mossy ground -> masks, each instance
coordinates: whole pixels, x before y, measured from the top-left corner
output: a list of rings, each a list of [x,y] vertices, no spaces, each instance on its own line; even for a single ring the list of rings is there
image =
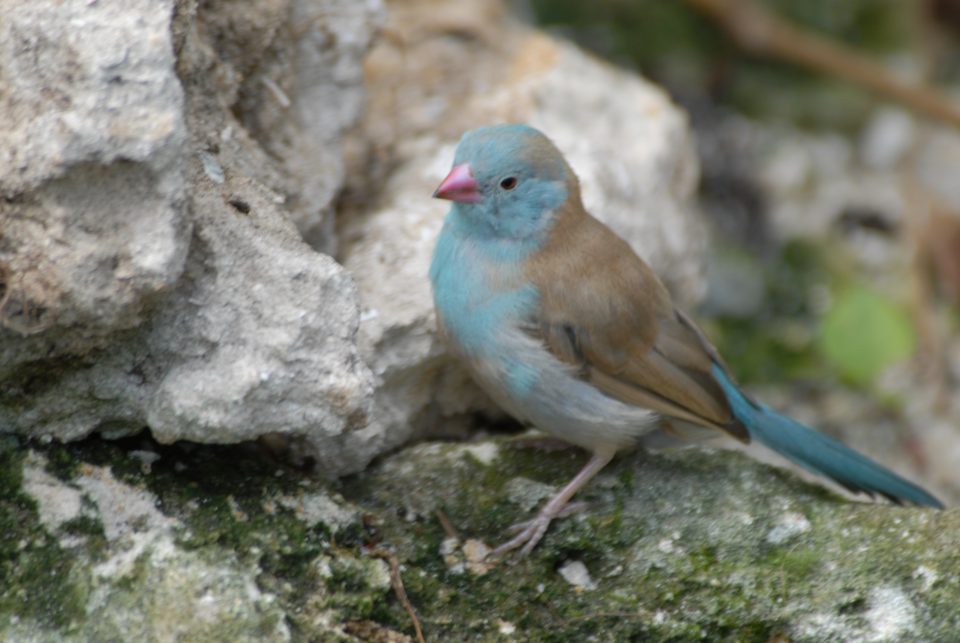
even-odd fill
[[[36,501],[22,491],[22,470],[29,453],[38,454],[46,463],[46,471],[69,486],[90,467],[107,467],[118,481],[156,495],[158,510],[182,524],[176,531],[176,545],[215,565],[234,560],[258,570],[257,580],[260,590],[277,596],[287,617],[286,626],[297,639],[309,640],[330,629],[316,620],[321,613],[374,620],[387,614],[384,601],[385,583],[372,588],[370,578],[383,564],[359,554],[364,528],[358,517],[353,524],[332,526],[321,522],[311,522],[295,505],[304,494],[329,492],[329,486],[277,460],[259,446],[211,447],[192,445],[160,446],[143,436],[114,442],[93,438],[68,445],[29,443],[8,436],[0,453],[0,528],[5,536],[0,540],[0,569],[3,581],[0,591],[0,620],[7,618],[36,623],[43,629],[67,635],[80,633],[91,596],[91,568],[117,551],[106,541],[102,523],[88,512],[68,521],[51,533],[41,523]],[[117,586],[141,593],[147,570],[137,571],[140,559],[130,572],[117,579]],[[129,455],[132,450],[146,448],[161,456],[149,465]],[[319,570],[317,560],[332,561]]]
[[[511,559],[480,576],[449,565],[440,551],[447,535],[436,514],[442,510],[463,539],[477,538],[496,545],[506,527],[529,516],[516,494],[517,478],[557,488],[582,466],[586,454],[574,449],[546,452],[505,442],[482,444],[488,457],[479,457],[473,445],[427,444],[391,456],[341,485],[340,492],[362,510],[350,524],[336,528],[310,522],[277,500],[330,489],[328,485],[274,460],[255,447],[151,447],[162,457],[148,466],[127,454],[133,444],[91,440],[72,445],[25,445],[8,440],[3,454],[1,515],[8,538],[3,540],[4,591],[0,595],[0,611],[67,635],[82,629],[88,592],[87,567],[109,553],[102,526],[88,517],[70,522],[51,535],[41,526],[34,501],[21,492],[19,475],[28,447],[42,454],[57,477],[71,481],[89,466],[109,467],[117,479],[155,494],[160,511],[179,520],[178,547],[203,554],[205,560],[235,559],[260,569],[256,581],[261,590],[276,595],[294,640],[350,640],[349,631],[364,639],[412,630],[408,614],[386,583],[385,564],[369,555],[371,546],[396,552],[407,593],[430,640],[534,640],[538,641],[703,640],[767,641],[781,634],[793,640],[837,640],[875,635],[884,596],[903,597],[906,623],[895,640],[940,640],[960,633],[956,605],[960,597],[960,515],[850,502],[737,454],[691,450],[664,455],[634,454],[618,459],[580,494],[590,507],[576,516],[556,522],[530,558]],[[574,588],[558,571],[571,559],[584,563],[597,588]],[[64,529],[84,536],[84,546],[70,549],[58,544]],[[135,572],[124,579],[132,593],[144,591]]]
[[[347,491],[376,512],[384,542],[393,544],[407,567],[403,580],[427,631],[438,640],[498,640],[503,622],[513,625],[521,640],[763,640],[783,635],[793,640],[826,640],[869,635],[877,624],[861,613],[880,608],[875,589],[892,585],[912,602],[911,631],[898,631],[902,641],[915,633],[960,634],[954,602],[960,594],[960,579],[954,574],[960,550],[949,526],[958,523],[956,515],[845,501],[820,488],[800,483],[788,473],[757,465],[738,454],[691,451],[664,456],[639,454],[617,461],[582,494],[592,506],[582,515],[555,523],[532,557],[509,561],[480,577],[448,569],[438,555],[445,533],[433,511],[440,508],[461,533],[496,545],[505,527],[528,516],[508,499],[507,482],[516,475],[559,486],[578,470],[586,456],[576,451],[549,454],[507,446],[492,466],[479,463],[468,452],[451,445],[447,458],[425,448],[400,457],[406,467],[388,464],[353,482]],[[595,590],[573,588],[557,571],[569,559],[584,562],[597,586]],[[804,526],[783,541],[769,536],[786,515]],[[916,570],[925,566],[945,573],[925,590]],[[812,622],[806,631],[797,624]]]
[[[58,629],[69,631],[75,622],[83,617],[83,590],[73,578],[73,559],[60,545],[57,538],[45,531],[37,516],[36,502],[22,491],[22,464],[26,453],[20,446],[20,440],[11,436],[0,436],[0,538],[0,614],[42,621]]]

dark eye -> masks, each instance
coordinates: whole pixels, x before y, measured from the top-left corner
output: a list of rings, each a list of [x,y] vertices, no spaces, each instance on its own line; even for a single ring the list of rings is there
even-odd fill
[[[517,186],[518,182],[517,177],[507,177],[502,179],[499,184],[501,188],[508,191],[513,189]]]

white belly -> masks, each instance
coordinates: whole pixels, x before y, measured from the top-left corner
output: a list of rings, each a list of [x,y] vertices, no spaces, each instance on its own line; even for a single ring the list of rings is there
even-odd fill
[[[641,437],[656,428],[657,414],[649,410],[626,404],[607,396],[576,376],[571,368],[557,359],[538,341],[518,329],[512,329],[500,334],[494,347],[481,357],[466,355],[466,361],[477,382],[507,411],[520,420],[529,422],[545,432],[590,450],[618,450],[634,446]]]

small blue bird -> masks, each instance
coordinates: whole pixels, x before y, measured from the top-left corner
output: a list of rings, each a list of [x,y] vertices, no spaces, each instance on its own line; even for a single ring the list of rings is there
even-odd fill
[[[554,144],[538,130],[520,123],[480,128],[465,134],[457,147],[453,168],[433,196],[453,202],[437,242],[430,271],[438,324],[453,351],[462,358],[479,384],[512,416],[593,453],[584,468],[528,522],[518,526],[519,534],[492,552],[494,558],[521,546],[524,554],[531,551],[571,498],[621,450],[641,445],[662,445],[704,431],[698,427],[720,430],[745,443],[754,439],[813,472],[832,479],[852,491],[879,494],[894,501],[943,508],[931,494],[836,441],[751,399],[739,388],[718,353],[698,327],[674,306],[662,282],[622,239],[583,209],[578,179]]]

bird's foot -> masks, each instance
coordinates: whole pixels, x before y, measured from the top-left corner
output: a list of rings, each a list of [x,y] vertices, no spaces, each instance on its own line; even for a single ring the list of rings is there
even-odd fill
[[[587,501],[579,501],[577,502],[569,503],[553,516],[552,519],[558,519],[565,518],[585,510],[588,506]],[[538,519],[539,517],[520,522],[510,526],[505,530],[507,534],[518,534],[522,532]]]
[[[514,524],[505,531],[510,534],[516,534],[513,538],[496,548],[487,556],[488,560],[498,560],[511,551],[520,548],[519,556],[526,556],[532,551],[542,538],[553,520],[566,517],[584,510],[587,506],[587,502],[576,502],[567,504],[556,511],[551,510],[549,504],[540,511],[533,519]]]
[[[514,526],[510,529],[518,528],[518,534],[492,551],[488,556],[488,560],[497,561],[513,550],[520,548],[520,556],[528,555],[544,535],[554,517],[540,513],[533,519]]]
[[[532,520],[518,526],[520,531],[516,536],[492,551],[487,560],[495,560],[519,547],[521,556],[528,555],[542,538],[553,519],[583,509],[583,503],[568,503],[572,496],[592,478],[612,459],[614,451],[596,451],[577,475],[545,505]]]

